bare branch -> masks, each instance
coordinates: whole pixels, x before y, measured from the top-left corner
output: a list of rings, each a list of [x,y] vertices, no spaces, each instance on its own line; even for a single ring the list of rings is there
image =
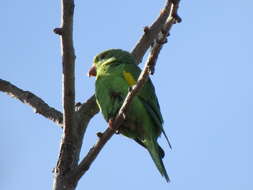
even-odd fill
[[[170,13],[170,15],[163,27],[157,38],[152,46],[151,51],[148,58],[149,61],[155,63],[150,65],[152,65],[152,68],[150,68],[150,72],[153,76],[155,69],[155,64],[157,61],[157,59],[162,48],[165,43],[167,43],[167,36],[169,36],[169,32],[171,29],[172,25],[178,22],[181,22],[181,19],[178,15],[177,14],[178,4],[174,5],[173,3],[172,6],[172,10]],[[179,18],[180,18],[180,20],[178,20]],[[173,16],[175,16],[176,14],[176,17]]]
[[[56,167],[54,171],[55,176],[54,177],[53,189],[56,190],[68,189],[69,190],[75,189],[76,184],[70,184],[69,181],[65,180],[66,176],[71,170],[77,166],[80,152],[82,139],[83,135],[80,135],[77,131],[77,125],[75,111],[75,56],[73,42],[73,24],[74,4],[74,0],[62,0],[62,25],[60,29],[56,29],[53,31],[61,36],[62,53],[63,79],[63,129],[64,129],[60,146],[60,152]]]
[[[173,4],[173,8],[171,16],[174,18],[177,23],[180,23],[182,20],[180,16],[179,16],[177,12],[179,7],[180,0],[171,0]]]
[[[75,56],[73,44],[73,21],[74,5],[74,1],[72,0],[63,0],[62,7],[63,11],[62,28],[62,33],[61,37],[62,45],[62,55],[63,77],[63,107],[64,113],[63,111],[64,116],[63,120],[64,124],[64,133],[69,133],[74,124],[75,101]]]
[[[164,26],[170,14],[177,22],[181,22],[181,18],[179,17],[177,13],[179,2],[179,0],[167,0],[165,6],[161,12],[159,16],[151,26],[149,27],[146,26],[144,29],[144,33],[143,35],[135,46],[133,50],[132,49],[132,53],[135,57],[138,64],[142,61],[142,59],[146,52],[152,45],[159,35],[163,29]]]
[[[21,89],[7,81],[0,79],[0,91],[5,92],[6,94],[11,96],[32,107],[33,108],[35,113],[38,113],[51,120],[57,124],[61,126],[62,126],[63,117],[61,112],[51,107],[46,103],[39,97],[32,93],[28,91],[25,91]]]
[[[151,45],[156,37],[157,39],[158,34],[161,30],[166,21],[169,16],[172,4],[172,1],[168,0],[167,0],[165,6],[158,17],[153,24],[149,27],[145,27],[144,29],[144,33],[143,35],[137,43],[132,51],[132,53],[136,59],[137,63],[139,63],[141,62],[144,55]]]
[[[77,108],[76,112],[79,118],[78,119],[80,123],[84,123],[89,121],[93,116],[99,112],[99,109],[97,105],[95,95],[92,96],[84,103],[79,106],[76,106]],[[86,125],[80,124],[79,126],[83,128],[83,127],[87,127]]]
[[[80,103],[79,102],[77,106],[76,104],[76,109],[77,123],[78,129],[83,130],[84,134],[87,127],[87,126],[92,117],[99,112],[99,108],[96,102],[96,100],[95,95],[92,95],[86,102],[82,104]]]
[[[162,34],[158,39],[158,35],[152,40],[157,39],[157,41],[154,45],[144,68],[139,77],[137,83],[131,90],[127,95],[121,107],[112,124],[113,131],[109,126],[103,133],[98,134],[99,139],[97,143],[93,146],[83,160],[82,160],[77,168],[73,170],[72,174],[69,179],[72,181],[78,181],[81,177],[81,176],[85,174],[104,146],[113,135],[115,131],[119,128],[124,121],[125,115],[127,114],[130,104],[134,97],[144,85],[148,78],[150,73],[153,71],[160,51],[163,45],[167,41],[167,37],[173,23],[175,23],[175,19],[172,15],[177,12],[178,5],[179,1],[178,0],[176,6],[168,1],[166,5],[167,6],[171,7],[170,12],[162,25],[160,29]],[[141,52],[145,49],[145,42],[142,48],[138,48],[137,44],[136,51],[132,51],[137,53],[139,60],[145,55]],[[145,39],[145,33],[143,37]]]

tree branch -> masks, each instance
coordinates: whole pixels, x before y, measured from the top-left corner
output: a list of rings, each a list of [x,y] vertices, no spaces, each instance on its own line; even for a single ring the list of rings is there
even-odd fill
[[[60,146],[60,152],[56,167],[54,171],[55,176],[54,177],[53,190],[60,190],[64,189],[69,190],[75,189],[76,184],[70,184],[66,179],[67,174],[76,167],[78,163],[82,140],[83,135],[78,133],[77,129],[77,125],[75,111],[75,56],[73,42],[73,24],[74,4],[74,0],[62,0],[62,27],[54,30],[55,33],[61,36],[62,53],[63,79],[63,129],[64,129]]]
[[[178,5],[179,1],[178,0],[177,4],[172,4],[172,9],[170,13],[169,17],[166,21],[159,34],[157,38],[154,42],[151,48],[151,51],[148,58],[148,61],[155,63],[150,65],[152,65],[152,67],[150,69],[150,73],[153,75],[155,71],[155,65],[157,61],[159,54],[164,44],[167,43],[167,36],[169,36],[169,32],[171,29],[172,25],[178,23],[176,22],[181,22],[181,19],[177,14]]]
[[[0,91],[5,92],[6,94],[11,96],[32,107],[33,108],[35,113],[38,113],[51,120],[57,124],[61,126],[62,126],[63,117],[61,112],[51,107],[46,103],[39,97],[32,93],[28,91],[25,91],[21,89],[7,81],[0,79]]]
[[[89,121],[93,116],[99,112],[99,109],[97,105],[95,95],[93,95],[84,103],[79,106],[76,105],[76,113],[78,117],[78,120],[80,123],[85,122],[85,123]],[[88,127],[85,125],[80,125],[81,128]]]
[[[62,55],[63,77],[63,107],[64,113],[63,111],[64,117],[63,116],[64,127],[64,133],[70,133],[72,127],[73,127],[74,123],[75,101],[75,56],[73,44],[73,22],[74,4],[74,0],[63,0],[62,3],[63,14],[62,25],[62,30],[63,32],[61,36],[62,51]]]
[[[144,33],[143,35],[137,43],[132,51],[133,56],[136,58],[137,63],[139,63],[141,62],[144,55],[149,48],[153,42],[157,37],[168,17],[169,16],[172,4],[173,3],[169,0],[167,0],[165,5],[163,9],[158,17],[150,27],[147,27],[147,25],[144,29]]]
[[[167,19],[168,19],[169,15],[173,16],[173,17],[177,22],[181,22],[181,18],[179,17],[177,13],[178,7],[180,0],[167,0],[165,6],[158,17],[153,24],[149,27],[145,27],[144,29],[144,33],[143,35],[137,43],[132,51],[132,53],[135,57],[138,64],[142,61],[142,59],[146,52],[153,43],[154,41],[162,31]]]
[[[160,51],[163,45],[167,41],[167,37],[172,25],[176,23],[175,21],[180,17],[177,14],[178,5],[179,1],[176,1],[177,4],[171,4],[168,0],[166,7],[170,5],[171,8],[169,13],[166,18],[164,23],[160,29],[162,34],[152,40],[157,39],[153,46],[145,66],[139,77],[136,85],[130,90],[125,99],[121,107],[112,124],[113,131],[109,126],[103,133],[99,133],[99,139],[97,143],[93,146],[85,157],[80,163],[77,168],[73,170],[72,174],[69,176],[69,180],[73,181],[77,181],[85,174],[104,146],[113,135],[114,133],[121,125],[123,123],[129,108],[130,104],[134,97],[144,85],[148,78],[149,74],[153,73],[156,62]],[[143,51],[146,46],[145,42],[143,48],[138,47],[138,43],[135,51],[132,52],[139,52],[137,56],[139,60],[144,56]],[[173,15],[177,15],[177,18],[173,17]],[[145,39],[145,33],[144,36]]]

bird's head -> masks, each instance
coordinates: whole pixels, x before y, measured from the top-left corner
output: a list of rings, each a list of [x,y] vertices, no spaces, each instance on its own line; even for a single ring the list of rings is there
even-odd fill
[[[93,76],[97,76],[97,73],[100,73],[98,72],[107,68],[108,69],[113,68],[121,64],[136,64],[135,59],[129,52],[119,49],[110,49],[103,52],[102,52],[96,56],[95,57],[93,61],[93,64],[88,73],[89,78],[90,77]]]

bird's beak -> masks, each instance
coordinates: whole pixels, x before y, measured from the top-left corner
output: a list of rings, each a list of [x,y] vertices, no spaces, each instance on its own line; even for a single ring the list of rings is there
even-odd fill
[[[88,75],[89,77],[94,76],[95,77],[97,73],[96,70],[96,66],[94,65],[93,64],[88,73]]]

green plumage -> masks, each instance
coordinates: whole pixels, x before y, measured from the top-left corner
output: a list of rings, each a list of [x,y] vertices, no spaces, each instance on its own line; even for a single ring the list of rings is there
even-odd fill
[[[97,55],[94,59],[94,65],[96,69],[96,96],[97,102],[104,117],[107,122],[115,117],[123,102],[127,94],[129,89],[139,77],[141,70],[137,65],[133,56],[128,52],[118,49],[111,49]],[[163,119],[160,111],[160,107],[156,96],[154,86],[149,78],[144,86],[133,100],[130,106],[129,111],[124,122],[120,127],[119,132],[128,137],[133,139],[148,150],[154,162],[163,177],[164,176],[168,182],[169,178],[161,158],[164,158],[164,152],[157,142],[157,138],[160,136],[161,132],[164,134],[170,146],[170,144],[166,135],[163,129]]]

